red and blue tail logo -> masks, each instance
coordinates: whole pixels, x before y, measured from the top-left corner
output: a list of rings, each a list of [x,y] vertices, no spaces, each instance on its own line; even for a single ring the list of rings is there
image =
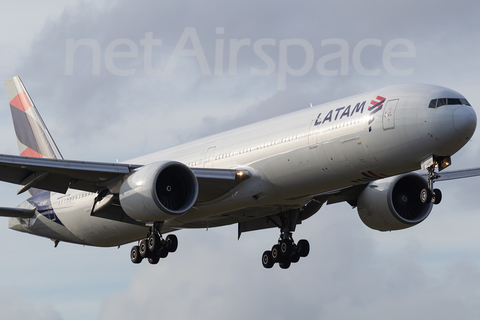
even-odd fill
[[[19,150],[21,156],[42,158],[63,159],[63,158],[34,104],[19,77],[15,76],[5,81],[6,82],[7,92]],[[31,195],[36,195],[42,191],[31,187],[28,191]]]
[[[30,157],[42,157],[56,159],[63,159],[63,158],[48,130],[19,77],[17,76],[6,80],[7,93],[10,103],[10,107],[15,130],[19,149],[20,155]]]

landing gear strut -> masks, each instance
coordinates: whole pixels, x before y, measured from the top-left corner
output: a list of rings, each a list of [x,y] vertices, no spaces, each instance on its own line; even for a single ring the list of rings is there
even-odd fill
[[[431,165],[427,167],[428,173],[428,187],[421,190],[420,197],[421,202],[425,204],[426,203],[432,202],[434,204],[438,204],[441,202],[442,198],[442,194],[440,190],[438,189],[434,189],[433,186],[435,180],[439,178],[439,174],[435,172],[435,168],[437,164],[437,160],[435,159]],[[445,167],[441,167],[442,170]],[[444,161],[443,158],[442,161]]]
[[[281,225],[279,225],[272,220],[280,229],[281,231],[280,237],[277,244],[272,247],[271,251],[265,251],[262,256],[262,263],[265,268],[272,268],[276,262],[279,264],[280,268],[284,269],[288,269],[292,263],[298,262],[301,257],[307,257],[310,250],[309,241],[302,239],[296,245],[291,234],[295,229],[296,223],[298,216],[298,212],[286,212],[279,214]]]
[[[140,241],[138,245],[132,247],[130,255],[131,261],[136,264],[140,263],[144,259],[148,259],[150,264],[157,264],[161,258],[166,258],[169,253],[175,252],[178,246],[178,240],[176,236],[172,234],[167,236],[164,240],[160,232],[163,223],[159,222],[154,222],[149,231],[146,238]]]

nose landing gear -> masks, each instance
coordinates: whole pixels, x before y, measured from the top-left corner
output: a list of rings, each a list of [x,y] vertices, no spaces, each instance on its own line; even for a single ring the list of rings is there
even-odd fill
[[[442,199],[442,194],[440,190],[433,187],[435,180],[439,178],[439,174],[435,172],[435,168],[438,164],[439,171],[443,170],[451,164],[450,157],[433,157],[429,160],[430,165],[427,167],[428,173],[427,179],[428,181],[428,187],[421,190],[420,197],[421,202],[425,204],[431,202],[434,204],[439,204]]]

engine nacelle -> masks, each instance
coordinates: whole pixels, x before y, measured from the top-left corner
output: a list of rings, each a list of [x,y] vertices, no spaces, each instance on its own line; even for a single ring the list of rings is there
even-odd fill
[[[411,173],[372,182],[363,190],[358,199],[357,203],[357,207],[359,215],[364,224],[373,229],[383,231],[397,230],[411,227],[423,221],[430,214],[433,204],[429,203],[423,204],[420,199],[420,194],[422,189],[427,188],[427,181],[418,175]]]
[[[124,181],[120,189],[119,197],[122,208],[128,216],[139,221],[164,221],[184,213],[190,209],[196,201],[198,194],[198,183],[194,174],[188,167],[181,163],[173,161],[153,163],[142,167],[135,172]]]

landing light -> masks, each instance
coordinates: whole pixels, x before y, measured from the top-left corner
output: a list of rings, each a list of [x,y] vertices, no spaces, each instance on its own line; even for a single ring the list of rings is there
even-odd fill
[[[251,173],[247,170],[238,170],[236,173],[236,180],[239,181],[243,181],[251,177]]]
[[[441,171],[451,165],[451,160],[450,156],[447,156],[443,157],[437,157],[438,167],[439,171]]]

